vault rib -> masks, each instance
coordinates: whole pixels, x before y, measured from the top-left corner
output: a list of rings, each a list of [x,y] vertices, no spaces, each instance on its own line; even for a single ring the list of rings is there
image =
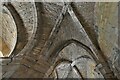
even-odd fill
[[[59,31],[61,22],[62,22],[66,13],[68,9],[69,3],[64,3],[64,5],[60,14],[58,17],[58,18],[51,32],[47,42],[46,42],[42,51],[43,52],[44,52],[46,57],[48,56],[46,53],[49,48],[51,44],[52,46],[52,44],[51,40],[52,41],[55,39],[56,35]],[[46,49],[47,48],[47,51]],[[46,50],[46,52],[45,51]]]
[[[106,79],[109,77],[115,78],[113,77],[115,77],[109,66],[108,62],[107,62],[105,57],[102,52],[103,51],[98,50],[90,39],[89,36],[84,29],[80,22],[75,14],[71,5],[70,5],[68,9],[68,13],[69,13],[73,20],[76,24],[76,27],[77,25],[78,29],[82,29],[82,32],[85,33],[86,40],[87,38],[88,40],[89,41],[91,45],[90,44],[90,49],[91,49],[93,54],[94,54],[96,58],[95,57],[97,64],[101,64],[102,65],[100,71]],[[106,74],[109,73],[108,75]],[[110,75],[109,76],[109,74],[110,74]]]

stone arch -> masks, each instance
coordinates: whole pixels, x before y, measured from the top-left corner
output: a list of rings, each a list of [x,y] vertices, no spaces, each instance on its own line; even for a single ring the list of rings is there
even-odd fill
[[[61,66],[62,64],[66,64],[67,66],[67,64],[71,65],[76,72],[77,72],[76,75],[80,76],[76,78],[88,78],[91,76],[89,75],[88,75],[89,77],[88,77],[84,75],[83,77],[83,74],[85,71],[81,73],[82,68],[80,71],[79,65],[76,64],[77,59],[79,63],[82,59],[84,59],[87,61],[85,62],[90,61],[87,63],[85,64],[91,65],[95,68],[93,69],[98,71],[97,72],[98,74],[95,73],[96,76],[97,74],[97,78],[103,78],[103,76],[97,68],[96,69],[97,62],[95,59],[95,57],[92,53],[92,52],[89,47],[88,47],[80,42],[74,39],[71,39],[65,42],[65,43],[60,46],[59,45],[59,50],[54,50],[57,52],[51,56],[50,54],[51,58],[52,58],[56,59],[53,66],[52,66],[50,70],[48,70],[48,73],[46,73],[47,77],[51,77],[51,76],[53,73],[54,72],[56,72],[57,67]],[[70,48],[71,45],[76,45],[76,47],[74,48],[76,53],[77,52],[81,52],[79,51],[76,51],[77,50],[76,48],[78,47],[78,50],[80,47],[82,52],[83,49],[83,52],[86,51],[86,53],[80,53],[79,55],[79,53],[75,55],[75,53],[74,53],[74,54],[73,57],[74,55],[73,59],[69,59],[70,57],[69,55],[73,53],[74,51],[71,52],[70,52],[66,52],[69,51],[73,48]],[[89,70],[85,73],[88,74],[89,74]],[[56,74],[58,77],[58,72],[56,73],[53,74]],[[62,56],[62,52],[63,50],[63,54]],[[93,71],[94,70],[90,71],[93,72]],[[86,70],[85,68],[84,70]],[[61,71],[60,69],[59,71]],[[58,78],[57,76],[56,78]],[[77,77],[73,77],[75,78]],[[50,74],[49,72],[50,71]]]
[[[0,44],[2,44],[2,48],[1,49],[3,50],[0,50],[2,53],[1,52],[2,55],[0,57],[9,57],[13,51],[15,47],[17,40],[17,29],[15,28],[17,28],[13,18],[11,14],[8,9],[4,6],[1,5],[2,8],[0,16],[1,15],[2,15],[0,21],[1,19],[0,23],[1,27],[1,31],[2,33],[0,35],[0,40],[2,40]]]
[[[7,3],[3,4],[3,6],[5,6],[10,12],[15,22],[17,29],[17,42],[14,50],[10,56],[8,57],[11,57],[15,55],[17,53],[22,50],[27,43],[27,41],[28,35],[26,30],[24,26],[23,20],[21,18],[19,14],[11,3],[9,3],[5,4]]]
[[[96,58],[90,48],[79,41],[74,39],[71,39],[66,41],[55,49],[54,49],[53,53],[49,56],[52,60],[53,59],[58,56],[59,52],[70,44],[73,43],[80,46],[84,49],[88,51],[89,53],[93,58],[94,59],[96,60]]]
[[[28,50],[33,49],[31,48],[35,45],[33,45],[35,41],[35,36],[37,29],[37,14],[36,7],[34,2],[30,2],[29,4],[22,2],[6,2],[3,4],[7,9],[8,7],[8,9],[13,17],[14,20],[16,24],[17,30],[17,35],[18,33],[17,38],[17,42],[14,50],[10,56],[9,58],[18,57],[19,57],[28,53],[29,53],[27,49],[30,49]],[[29,14],[29,15],[27,14],[28,12]]]

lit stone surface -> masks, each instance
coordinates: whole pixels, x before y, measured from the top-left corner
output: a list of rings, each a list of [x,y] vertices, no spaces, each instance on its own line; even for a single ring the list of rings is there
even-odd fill
[[[2,50],[1,50],[3,54],[4,57],[8,57],[12,52],[16,44],[17,38],[17,31],[15,23],[13,18],[10,13],[8,9],[4,7],[2,7],[3,9],[1,14],[0,15],[1,15],[0,24],[0,26],[3,28],[0,28],[2,32],[2,34],[0,34],[0,38],[2,41],[1,40],[2,44],[1,42],[2,48]]]
[[[96,64],[94,60],[92,59],[90,55],[86,50],[79,46],[73,43],[71,44],[66,47],[59,53],[59,57],[62,59],[64,59],[68,60],[68,61],[64,61],[60,62],[54,70],[56,70],[54,73],[56,72],[58,78],[78,78],[82,77],[87,78],[103,78],[103,77],[99,71],[96,71],[94,70],[98,68],[94,67],[96,66]],[[73,61],[71,62],[67,62],[69,61]],[[53,76],[56,77],[56,75]],[[75,65],[76,67],[74,67]],[[75,68],[77,67],[77,69]],[[78,73],[79,72],[81,73]]]
[[[119,52],[120,54],[119,50],[120,52],[118,37],[119,39],[119,35],[118,28],[119,30],[118,26],[119,28],[118,22],[119,24],[118,19],[119,12],[118,5],[120,4],[116,3],[96,3],[95,9],[96,21],[98,28],[98,41],[101,49],[104,53],[104,54],[107,58],[108,60],[109,58],[109,64],[110,64],[113,69],[114,67],[113,71],[115,72],[115,76],[116,74],[119,78],[120,79],[119,75],[120,73],[120,56]]]
[[[0,56],[3,57],[3,54],[0,50]]]
[[[117,8],[118,4],[119,3],[96,3],[96,7],[94,8],[96,8],[95,13],[96,11],[96,20],[98,28],[98,36],[99,34],[98,39],[98,41],[101,48],[105,55],[109,58],[110,58],[112,54],[114,54],[116,50],[114,49],[118,47],[118,6]]]
[[[117,28],[113,29],[110,27],[115,26],[117,26],[117,20],[111,20],[116,18],[116,14],[117,12],[116,8],[116,4],[113,5],[112,3],[106,5],[106,4],[93,3],[85,2],[77,3],[73,3],[67,7],[67,4],[60,3],[36,2],[37,3],[31,2],[14,2],[14,1],[6,5],[9,9],[11,11],[12,15],[13,16],[17,26],[18,34],[17,39],[18,41],[15,48],[13,52],[14,56],[11,56],[14,58],[11,58],[3,59],[2,64],[3,70],[2,68],[3,77],[6,78],[41,78],[45,77],[50,78],[48,77],[63,78],[113,78],[119,75],[119,57],[118,59],[119,54],[115,55],[113,50],[111,49],[117,44],[116,41],[116,33]],[[114,24],[103,24],[108,22],[112,23],[116,23]],[[111,36],[115,37],[109,41],[109,40]],[[108,20],[106,22],[106,17],[105,19],[104,16],[107,16]],[[99,19],[102,17],[99,15],[103,15],[102,19]],[[71,8],[71,6],[73,8],[73,12]],[[110,12],[108,13],[103,13],[105,12]],[[109,65],[106,63],[109,62]]]
[[[37,17],[36,14],[36,10],[33,2],[13,2],[15,1],[11,2],[11,3],[15,8],[19,14],[24,23],[24,25],[26,29],[28,36],[28,40],[32,40],[32,39],[34,36],[33,32],[34,33],[35,33],[37,28],[36,21],[37,21],[36,18]]]

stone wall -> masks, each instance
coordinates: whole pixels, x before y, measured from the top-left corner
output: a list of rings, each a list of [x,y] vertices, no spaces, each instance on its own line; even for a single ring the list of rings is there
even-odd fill
[[[118,5],[120,4],[116,3],[96,3],[95,10],[96,24],[98,28],[98,39],[99,45],[105,56],[106,56],[111,67],[114,68],[113,70],[118,77],[120,76],[118,76],[120,73],[119,74],[120,70],[119,65],[120,67],[119,61],[120,57],[119,56],[120,54],[119,53],[118,38],[119,33],[118,32]]]
[[[57,63],[61,62],[68,61],[73,68],[76,63],[76,62],[80,62],[83,64],[78,65],[79,70],[75,70],[80,74],[79,71],[80,70],[84,69],[81,73],[86,77],[91,75],[94,76],[93,74],[94,70],[93,68],[97,68],[98,72],[101,72],[96,74],[98,75],[102,74],[104,78],[113,78],[119,75],[119,71],[117,72],[115,71],[119,69],[119,63],[118,65],[119,58],[114,58],[116,54],[114,48],[116,47],[118,34],[117,33],[117,3],[88,3],[84,2],[80,3],[72,3],[70,7],[68,4],[58,3],[35,3],[34,5],[34,10],[32,6],[32,4],[28,3],[20,3],[12,2],[13,6],[20,16],[21,17],[20,21],[16,19],[16,21],[20,22],[22,18],[27,37],[25,37],[27,45],[27,47],[25,43],[23,47],[23,48],[20,49],[24,51],[21,51],[16,57],[11,59],[7,59],[3,61],[3,64],[7,64],[8,65],[3,65],[3,73],[4,73],[3,77],[22,78],[31,78],[50,77],[49,74],[57,67],[55,67]],[[36,19],[35,20],[37,20],[37,26],[31,26],[35,23],[33,18],[31,14],[28,13],[34,13],[36,9],[35,14],[37,13]],[[74,64],[74,59],[80,55],[84,55],[82,61],[77,60]],[[17,37],[21,39],[17,42],[22,45],[24,41],[22,41],[24,33]],[[84,66],[85,64],[91,66],[92,67],[81,68],[80,65]],[[60,58],[65,58],[65,61],[64,59],[59,61]],[[18,33],[20,33],[23,28],[18,31]],[[15,50],[19,49],[19,46],[15,49]],[[112,65],[113,62],[116,62],[113,66]],[[61,76],[61,71],[59,74],[60,78]],[[111,36],[115,38],[111,39]],[[86,72],[88,68],[89,72]],[[23,74],[26,73],[26,75]],[[55,77],[54,74],[53,77]],[[20,25],[19,28],[21,27]],[[61,67],[64,68],[66,67]],[[97,76],[100,77],[102,76]]]

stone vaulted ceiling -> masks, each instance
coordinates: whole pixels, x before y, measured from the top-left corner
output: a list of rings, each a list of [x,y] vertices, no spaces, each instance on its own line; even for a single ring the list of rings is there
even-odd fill
[[[0,64],[2,68],[2,78],[9,78],[7,79],[14,78],[80,78],[78,79],[93,78],[114,79],[120,79],[120,54],[118,43],[119,43],[118,36],[119,32],[118,31],[118,23],[119,3],[105,2],[106,3],[86,2],[74,2],[70,3],[62,2],[22,2],[12,1],[10,2],[2,2],[1,6],[1,10],[0,17],[1,15],[0,29],[2,33],[0,33],[0,45],[2,45],[0,50],[1,60]],[[4,55],[6,49],[8,56]]]

